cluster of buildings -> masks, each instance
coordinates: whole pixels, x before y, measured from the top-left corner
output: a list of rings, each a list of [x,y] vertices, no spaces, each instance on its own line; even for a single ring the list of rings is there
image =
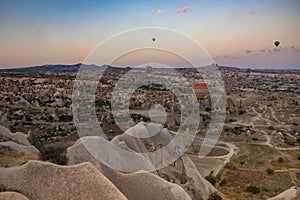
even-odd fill
[[[249,72],[241,71],[226,71],[223,75],[226,82],[227,87],[233,87],[243,89],[250,89],[266,91],[275,92],[279,91],[283,92],[287,92],[296,94],[300,95],[300,84],[299,86],[300,78],[300,72],[296,73],[295,72],[291,73],[292,72],[287,71],[283,73],[280,71],[272,70],[274,71],[266,71],[260,70],[258,71]]]

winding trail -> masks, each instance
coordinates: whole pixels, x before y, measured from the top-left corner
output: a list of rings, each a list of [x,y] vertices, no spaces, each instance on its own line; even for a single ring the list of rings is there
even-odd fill
[[[262,132],[267,140],[266,142],[258,143],[255,144],[269,146],[278,150],[285,150],[283,151],[288,150],[300,150],[300,147],[291,147],[287,148],[277,147],[272,144],[271,145],[271,140],[269,135],[264,131],[262,130],[258,130]],[[256,128],[255,130],[257,130]]]
[[[274,124],[274,125],[282,127],[283,126],[289,130],[290,130],[288,126],[287,128],[288,125],[286,125],[278,120],[274,115],[274,110],[271,108],[270,107],[272,118],[278,122],[271,121],[270,119],[269,119],[262,116],[261,113],[257,112],[255,108],[253,106],[252,108],[253,112],[261,119],[262,119],[270,123],[270,124]],[[253,129],[255,130],[260,132],[264,134],[264,135],[267,140],[266,142],[258,143],[255,144],[266,145],[272,147],[279,150],[300,150],[300,147],[287,147],[289,148],[278,147],[272,144],[271,143],[271,139],[269,135],[264,131],[263,130]],[[296,140],[297,138],[289,133],[286,133],[288,136]],[[253,124],[253,121],[251,121],[251,126],[252,124],[254,129],[255,128],[258,127]]]
[[[219,156],[208,156],[210,155],[204,156],[208,158],[219,159],[223,160],[223,162],[222,164],[217,166],[214,170],[213,175],[215,175],[216,176],[230,160],[234,154],[236,154],[239,150],[239,148],[232,143],[220,141],[217,142],[216,145],[209,145],[209,144],[208,140],[211,140],[207,138],[206,137],[206,142],[208,142],[208,144],[206,144],[204,145],[214,147],[227,150],[228,152],[227,154]],[[196,136],[195,138],[200,140],[204,140],[204,138]],[[223,146],[216,146],[221,144],[222,144],[228,147],[227,148]],[[200,160],[200,157],[199,158]]]
[[[229,153],[225,155],[221,156],[207,156],[210,158],[224,159],[224,161],[222,165],[217,166],[217,167],[214,171],[213,175],[216,176],[230,160],[234,154],[236,154],[239,150],[239,148],[238,147],[231,143],[225,142],[219,142],[220,144],[224,144],[228,146]]]

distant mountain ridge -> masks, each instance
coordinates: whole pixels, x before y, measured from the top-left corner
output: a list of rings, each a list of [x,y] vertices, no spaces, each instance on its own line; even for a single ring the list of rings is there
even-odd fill
[[[23,73],[42,74],[52,74],[56,75],[61,74],[72,74],[77,73],[80,68],[86,66],[95,67],[100,69],[104,69],[108,67],[108,68],[112,68],[111,66],[103,65],[104,66],[91,65],[87,65],[80,63],[76,63],[78,64],[68,65],[61,64],[51,65],[46,64],[48,65],[35,66],[20,68],[0,69],[0,72],[15,73]]]
[[[0,72],[20,73],[27,73],[44,74],[49,73],[53,74],[68,73],[74,73],[78,72],[79,69],[82,64],[80,63],[72,65],[65,65],[61,64],[55,65],[49,65],[35,66],[20,68],[2,69],[0,69]]]
[[[92,66],[99,67],[104,69],[106,67],[119,69],[120,68],[131,68],[129,67],[125,67],[107,66],[109,65],[104,66],[90,65],[86,65],[81,63],[77,63],[77,64],[70,65],[62,64],[49,64],[38,66],[32,66],[28,67],[16,68],[0,69],[0,72],[7,72],[26,73],[44,73],[48,72],[55,73],[65,73],[69,72],[71,73],[75,73],[83,66]],[[241,69],[237,67],[225,66],[218,66],[218,69],[221,70],[223,69],[228,70],[241,70]],[[189,69],[189,67],[176,67],[176,69],[180,70]]]
[[[125,69],[127,70],[131,68],[129,67],[120,67],[105,65],[101,66],[93,65],[88,65],[80,63],[76,63],[78,64],[69,65],[61,64],[47,65],[49,64],[39,66],[35,66],[20,68],[0,69],[0,72],[13,73],[45,74],[52,74],[56,75],[63,74],[73,74],[77,73],[80,68],[84,66],[88,66],[95,67],[100,69],[104,69],[107,68],[111,70]],[[300,69],[251,69],[252,72],[258,72],[277,73],[300,73]],[[230,66],[218,66],[219,71],[220,70],[240,71],[244,71],[247,69]],[[191,68],[175,68],[180,71],[183,70],[187,70]]]

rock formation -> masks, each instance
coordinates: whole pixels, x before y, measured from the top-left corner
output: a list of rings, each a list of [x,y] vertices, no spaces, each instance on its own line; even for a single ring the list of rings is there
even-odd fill
[[[0,195],[0,200],[28,200],[28,198],[21,194],[16,192],[1,192]]]
[[[24,145],[31,145],[27,139],[27,136],[24,134],[20,132],[12,133],[11,132],[11,131],[4,127],[0,126],[0,138],[1,140],[5,139],[3,140],[8,140]]]
[[[30,161],[22,166],[7,168],[0,168],[0,184],[9,191],[18,191],[30,199],[41,200],[66,199],[88,199],[119,200],[125,200],[126,198],[117,188],[90,163],[83,163],[72,166],[61,166],[50,163],[37,161]]]
[[[159,177],[153,174],[149,173],[140,173],[126,174],[118,172],[106,166],[93,157],[86,149],[82,141],[85,140],[85,144],[89,143],[88,141],[94,140],[97,138],[90,136],[79,139],[74,146],[68,148],[67,156],[69,165],[85,162],[89,162],[96,166],[107,178],[114,183],[117,187],[128,199],[135,200],[143,199],[146,200],[158,199],[175,200],[186,200],[191,199],[184,191],[181,187],[175,184],[170,183]]]
[[[299,200],[300,198],[300,188],[296,188],[295,186],[287,190],[274,197],[267,199],[270,200]]]
[[[163,168],[155,171],[152,173],[144,173],[126,174],[118,172],[110,168],[103,164],[97,159],[94,156],[100,155],[96,153],[91,154],[86,148],[95,150],[100,147],[100,151],[105,151],[105,148],[101,142],[103,138],[96,136],[87,136],[78,140],[73,147],[68,148],[67,155],[69,165],[85,162],[90,162],[96,166],[104,175],[114,183],[127,198],[132,199],[155,199],[152,194],[158,194],[157,199],[189,199],[190,197],[193,199],[208,199],[211,194],[215,192],[214,187],[202,177],[189,157],[183,156],[169,166]],[[158,124],[142,122],[127,130],[124,134],[116,136],[111,142],[111,145],[115,146],[127,151],[140,153],[144,153],[157,150],[171,141],[174,136],[166,129],[164,129]],[[118,158],[111,158],[117,161],[115,162],[123,163],[124,166],[128,161],[121,156],[112,152],[107,152],[110,156]],[[143,169],[142,165],[148,166],[150,161],[141,159],[135,162],[137,166]],[[155,130],[156,134],[146,139],[148,129],[149,130]],[[135,188],[140,188],[135,191],[144,191],[133,193],[131,190]],[[143,136],[143,138],[135,137],[133,136]],[[94,144],[95,148],[91,148]],[[188,198],[187,192],[190,196]],[[136,154],[141,156],[141,154]]]
[[[22,152],[26,154],[37,155],[37,156],[41,154],[40,153],[39,150],[34,147],[33,145],[29,145],[29,146],[19,144],[11,141],[6,141],[8,142],[0,142],[0,146],[9,147],[9,148],[17,151]]]
[[[25,154],[40,155],[40,153],[38,149],[29,142],[26,135],[20,132],[12,133],[7,128],[0,126],[0,146],[7,147],[14,150],[25,153]]]

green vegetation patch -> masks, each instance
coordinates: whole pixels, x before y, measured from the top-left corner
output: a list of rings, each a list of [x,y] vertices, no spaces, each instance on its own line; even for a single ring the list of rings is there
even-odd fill
[[[209,175],[204,178],[211,183],[213,185],[215,185],[217,181],[216,177],[213,175],[213,170]]]
[[[267,168],[266,172],[268,172],[266,173],[270,175],[274,174],[274,170],[270,168]]]
[[[244,164],[240,165],[240,166],[247,169],[259,169],[263,168],[265,169],[269,163],[274,159],[272,158],[277,159],[275,158],[278,154],[277,150],[274,149],[270,147],[262,145],[250,144],[248,145],[247,146],[247,153],[244,154],[238,157],[238,160],[235,162],[239,163],[241,162]]]
[[[260,193],[260,189],[258,187],[254,186],[250,186],[248,187],[247,187],[246,191],[248,192],[256,195]]]

